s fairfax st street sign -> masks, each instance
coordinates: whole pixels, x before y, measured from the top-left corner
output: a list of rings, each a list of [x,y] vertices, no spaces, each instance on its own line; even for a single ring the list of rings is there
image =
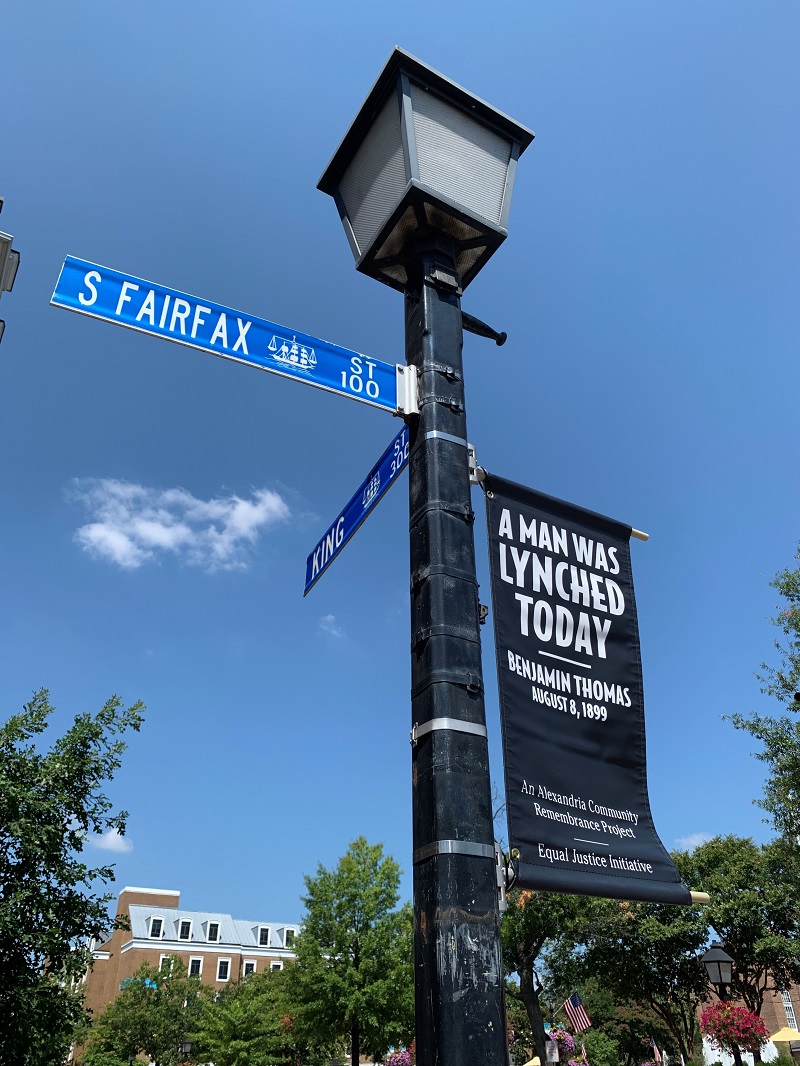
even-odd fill
[[[416,413],[416,376],[404,365],[389,364],[283,326],[197,297],[70,256],[66,257],[51,301],[53,305],[163,338],[327,390],[397,414]]]
[[[409,450],[408,426],[404,426],[391,443],[308,557],[304,592],[305,596],[345,546],[355,532],[395,481],[408,462]]]

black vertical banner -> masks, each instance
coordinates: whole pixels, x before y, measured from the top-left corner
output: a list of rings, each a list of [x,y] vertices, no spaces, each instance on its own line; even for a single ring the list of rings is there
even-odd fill
[[[533,889],[674,904],[690,904],[690,895],[654,829],[647,790],[643,693],[637,617],[630,562],[631,527],[489,474],[485,481],[492,596],[503,741],[510,848],[519,850],[519,883]]]

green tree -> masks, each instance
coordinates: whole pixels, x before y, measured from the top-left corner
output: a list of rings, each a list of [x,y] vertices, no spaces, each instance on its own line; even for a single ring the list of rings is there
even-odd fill
[[[736,728],[747,731],[764,746],[754,755],[768,765],[768,773],[763,798],[756,801],[771,817],[776,832],[796,845],[800,837],[800,723],[797,716],[800,711],[800,701],[795,698],[800,691],[800,567],[780,571],[771,583],[785,601],[771,623],[782,632],[784,640],[776,639],[774,645],[780,656],[778,668],[762,663],[762,673],[757,675],[762,684],[762,691],[787,707],[791,713],[776,717],[758,714],[747,715],[733,714],[730,719]],[[800,546],[794,558],[800,561]]]
[[[391,857],[384,857],[382,845],[370,845],[362,836],[352,843],[333,871],[319,865],[315,877],[305,876],[306,894],[303,898],[307,913],[295,945],[297,961],[287,972],[290,997],[294,1008],[293,1022],[299,1034],[332,1045],[349,1039],[352,1063],[357,1063],[361,1052],[383,1055],[391,1044],[408,1043],[413,1035],[412,916],[408,903],[398,910],[400,867]]]
[[[708,993],[707,975],[699,960],[708,938],[708,923],[701,907],[675,907],[657,904],[596,899],[591,924],[571,945],[566,944],[550,958],[550,966],[560,984],[567,980],[578,985],[594,981],[608,990],[619,1004],[651,1011],[667,1030],[678,1052],[688,1060],[693,1058],[698,1034],[696,1010]]]
[[[585,1044],[587,1058],[591,1066],[620,1066],[620,1050],[618,1042],[610,1035],[603,1030],[594,1027],[581,1034],[580,1041]],[[648,1055],[652,1053],[652,1048],[647,1048]]]
[[[217,1066],[290,1066],[302,1058],[309,1048],[303,1043],[298,1044],[286,986],[287,971],[266,972],[249,976],[240,983],[231,983],[216,997],[203,1003],[197,1030],[192,1034],[194,1059],[202,1062],[211,1061]]]
[[[711,901],[706,910],[706,916],[734,961],[732,996],[760,1016],[765,993],[782,991],[800,981],[800,896],[797,859],[778,842],[760,846],[748,838],[725,836],[712,839],[681,859],[683,869],[691,869],[690,881],[709,893]]]
[[[542,968],[545,949],[566,936],[571,942],[578,942],[591,904],[588,899],[575,896],[547,893],[537,893],[527,890],[513,890],[509,895],[508,908],[502,917],[501,930],[504,966],[508,974],[516,973],[519,981],[516,990],[513,984],[507,985],[507,996],[522,1002],[527,1013],[536,1054],[543,1064],[546,1060],[542,999],[545,989],[537,974],[537,960]]]
[[[106,907],[111,896],[95,890],[113,880],[112,866],[89,867],[80,858],[88,835],[125,831],[126,813],[111,814],[112,805],[101,786],[113,777],[126,745],[121,737],[128,729],[139,730],[143,707],[140,702],[124,710],[118,697],[112,697],[97,714],[84,713],[76,716],[71,727],[44,752],[37,750],[36,741],[45,732],[54,711],[43,688],[0,728],[0,1043],[6,1060],[18,1066],[46,1066],[63,1063],[74,1029],[84,1015],[80,998],[73,990],[91,960],[86,939],[105,937],[110,925]]]
[[[660,1018],[646,1005],[633,1001],[624,1001],[616,998],[604,982],[591,978],[580,981],[580,993],[593,1024],[592,1028],[581,1034],[580,1040],[586,1044],[590,1066],[599,1066],[599,1059],[605,1061],[609,1055],[622,1066],[636,1066],[653,1058],[652,1040],[661,1048],[673,1053],[675,1045],[671,1035]],[[597,1038],[601,1033],[605,1040],[598,1043]]]
[[[188,977],[184,962],[177,956],[166,956],[160,968],[144,963],[126,983],[116,998],[103,1011],[94,1023],[81,1058],[89,1066],[101,1066],[110,1054],[126,1062],[132,1054],[145,1053],[156,1066],[174,1066],[182,1060],[181,1044],[200,1027],[204,1000],[212,994],[212,990],[201,984],[199,977]]]

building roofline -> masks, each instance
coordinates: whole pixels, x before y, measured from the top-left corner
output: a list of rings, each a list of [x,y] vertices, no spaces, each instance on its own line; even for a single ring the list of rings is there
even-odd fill
[[[180,890],[158,889],[145,887],[127,886],[118,893],[121,895],[126,892],[133,892],[160,895],[169,895],[180,896]]]

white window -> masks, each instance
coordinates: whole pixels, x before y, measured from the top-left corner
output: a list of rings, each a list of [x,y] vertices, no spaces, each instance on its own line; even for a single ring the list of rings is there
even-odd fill
[[[285,948],[290,949],[294,946],[295,932],[293,929],[285,929]]]
[[[188,974],[190,977],[194,976],[198,977],[202,975],[202,965],[203,961],[202,957],[190,957],[189,964]]]
[[[258,942],[259,946],[269,946],[270,930],[269,926],[259,926],[258,931]]]
[[[783,991],[781,994],[782,1000],[786,1015],[787,1025],[792,1028],[797,1028],[797,1021],[793,1003],[792,1002],[790,991]]]
[[[174,960],[171,956],[162,954],[159,961],[159,971],[171,972],[173,967]]]
[[[219,922],[209,922],[208,929],[207,938],[209,942],[219,942]]]
[[[185,941],[191,939],[192,925],[192,920],[182,919],[179,924],[178,938]]]
[[[281,971],[283,968],[283,961],[272,961],[270,965],[270,971]]]
[[[230,976],[230,963],[231,961],[228,957],[227,959],[219,958],[217,964],[217,974],[216,981],[228,981]]]
[[[256,960],[245,960],[243,964],[243,976],[245,977],[256,972]]]
[[[161,939],[163,934],[163,917],[159,916],[152,916],[150,919],[150,924],[149,937],[155,939]]]

